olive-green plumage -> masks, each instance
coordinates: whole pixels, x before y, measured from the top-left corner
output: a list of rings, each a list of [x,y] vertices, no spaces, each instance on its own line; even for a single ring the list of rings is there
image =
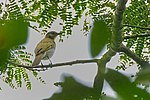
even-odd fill
[[[42,60],[47,60],[53,56],[55,49],[56,45],[55,41],[54,41],[57,36],[58,35],[60,34],[54,31],[50,31],[52,32],[48,32],[45,37],[45,38],[40,41],[37,45],[34,51],[35,55],[35,58],[32,64],[32,66],[34,66],[38,65],[41,61]]]

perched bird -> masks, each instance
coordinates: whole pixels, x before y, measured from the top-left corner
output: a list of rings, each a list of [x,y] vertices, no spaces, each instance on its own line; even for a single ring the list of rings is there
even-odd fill
[[[57,36],[60,35],[60,34],[54,31],[51,31],[47,33],[44,39],[41,40],[37,45],[34,51],[35,55],[35,58],[32,64],[32,66],[33,66],[40,65],[38,64],[42,61],[40,60],[47,60],[53,56],[55,49],[56,45],[55,41],[54,41]]]

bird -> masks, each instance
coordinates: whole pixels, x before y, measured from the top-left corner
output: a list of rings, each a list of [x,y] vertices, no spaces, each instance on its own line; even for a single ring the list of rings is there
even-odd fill
[[[59,35],[61,34],[54,31],[49,31],[51,32],[48,32],[44,38],[38,43],[34,51],[35,55],[35,58],[32,64],[32,66],[36,66],[40,64],[39,63],[42,61],[40,60],[49,60],[50,62],[50,58],[53,56],[56,46],[55,40],[58,35]]]

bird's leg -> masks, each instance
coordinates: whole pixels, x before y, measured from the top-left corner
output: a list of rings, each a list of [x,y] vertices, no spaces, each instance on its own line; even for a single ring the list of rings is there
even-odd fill
[[[41,60],[41,66],[43,67],[43,64]],[[40,69],[44,70],[44,68],[42,68]]]
[[[42,60],[41,62],[41,66],[43,66]]]
[[[43,67],[45,66],[43,64],[41,60],[41,65],[43,68],[40,68],[42,69],[38,71],[44,71],[48,69]]]
[[[49,57],[47,56],[48,59],[50,63],[51,66],[52,64],[52,63]]]

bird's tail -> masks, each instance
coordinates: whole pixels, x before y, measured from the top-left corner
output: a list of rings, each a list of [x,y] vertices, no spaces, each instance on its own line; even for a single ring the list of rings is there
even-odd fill
[[[42,54],[35,56],[35,58],[32,64],[32,66],[34,66],[39,65],[39,64],[41,61],[43,54]]]

